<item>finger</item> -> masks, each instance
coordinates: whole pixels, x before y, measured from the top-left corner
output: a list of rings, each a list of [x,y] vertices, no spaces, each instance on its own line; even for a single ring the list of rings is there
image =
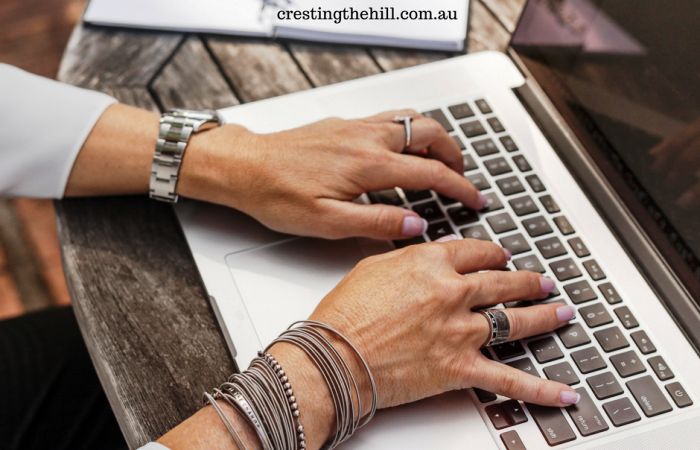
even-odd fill
[[[511,308],[501,309],[508,317],[510,332],[508,337],[508,341],[514,341],[529,337],[534,336],[553,331],[569,323],[576,317],[576,309],[571,306],[558,303],[553,303],[520,308]],[[491,330],[488,319],[481,314],[477,314],[477,318],[482,320],[474,320],[473,324],[478,328],[475,332],[480,338],[476,340],[482,343],[486,343],[490,337]]]
[[[378,190],[386,188],[385,186],[398,186],[405,189],[414,190],[423,190],[430,189],[455,200],[472,209],[477,210],[483,209],[486,204],[486,199],[463,175],[452,170],[443,163],[437,160],[422,158],[413,155],[397,154],[389,157],[389,163],[377,168],[377,174],[371,178],[378,184],[369,190]]]
[[[448,250],[448,257],[456,272],[461,274],[483,270],[487,270],[500,269],[504,268],[510,257],[510,253],[498,245],[490,242],[472,239],[458,239],[441,243],[441,246]]]
[[[475,373],[479,373],[479,378],[473,382],[474,386],[509,398],[521,400],[530,403],[548,406],[565,407],[577,403],[581,396],[570,387],[564,384],[540,378],[509,366],[481,357],[475,368]]]
[[[489,306],[510,301],[539,299],[544,298],[554,290],[555,284],[552,280],[537,273],[526,271],[492,271],[467,275],[465,281],[471,284],[470,295],[471,307],[478,307]]]
[[[377,239],[388,239],[392,240],[405,239],[422,235],[427,229],[428,225],[427,221],[411,211],[399,207],[379,204],[371,205],[365,205],[328,199],[322,201],[326,216],[333,218],[333,223],[329,224],[333,230],[330,237],[339,239],[343,238],[359,236]]]

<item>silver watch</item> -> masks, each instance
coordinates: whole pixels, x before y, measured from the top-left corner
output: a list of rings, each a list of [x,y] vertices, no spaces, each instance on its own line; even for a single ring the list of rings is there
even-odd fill
[[[172,203],[176,203],[178,199],[176,191],[182,160],[192,134],[221,125],[222,121],[218,113],[214,111],[192,111],[175,109],[162,114],[160,122],[160,130],[152,166],[149,188],[150,198],[161,201]]]

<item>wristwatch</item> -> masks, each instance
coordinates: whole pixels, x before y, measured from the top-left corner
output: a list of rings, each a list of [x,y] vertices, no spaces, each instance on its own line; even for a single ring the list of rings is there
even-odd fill
[[[189,141],[192,135],[221,125],[222,121],[218,113],[214,111],[195,111],[175,109],[162,114],[160,122],[160,129],[153,160],[149,188],[149,196],[153,199],[170,203],[176,203],[179,197],[176,191],[182,160]]]

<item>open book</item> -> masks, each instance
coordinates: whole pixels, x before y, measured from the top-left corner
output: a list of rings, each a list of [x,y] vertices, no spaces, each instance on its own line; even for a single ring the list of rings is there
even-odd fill
[[[86,22],[100,25],[249,36],[274,37],[348,44],[389,46],[448,51],[463,51],[467,30],[468,0],[381,0],[335,0],[330,2],[314,0],[177,0],[91,0],[84,16]]]

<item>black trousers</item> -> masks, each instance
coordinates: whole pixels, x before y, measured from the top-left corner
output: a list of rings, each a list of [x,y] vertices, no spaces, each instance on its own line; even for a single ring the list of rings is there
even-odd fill
[[[126,444],[95,373],[71,308],[57,308],[27,315],[13,319],[0,321],[0,449],[103,449],[107,450],[126,449]]]

